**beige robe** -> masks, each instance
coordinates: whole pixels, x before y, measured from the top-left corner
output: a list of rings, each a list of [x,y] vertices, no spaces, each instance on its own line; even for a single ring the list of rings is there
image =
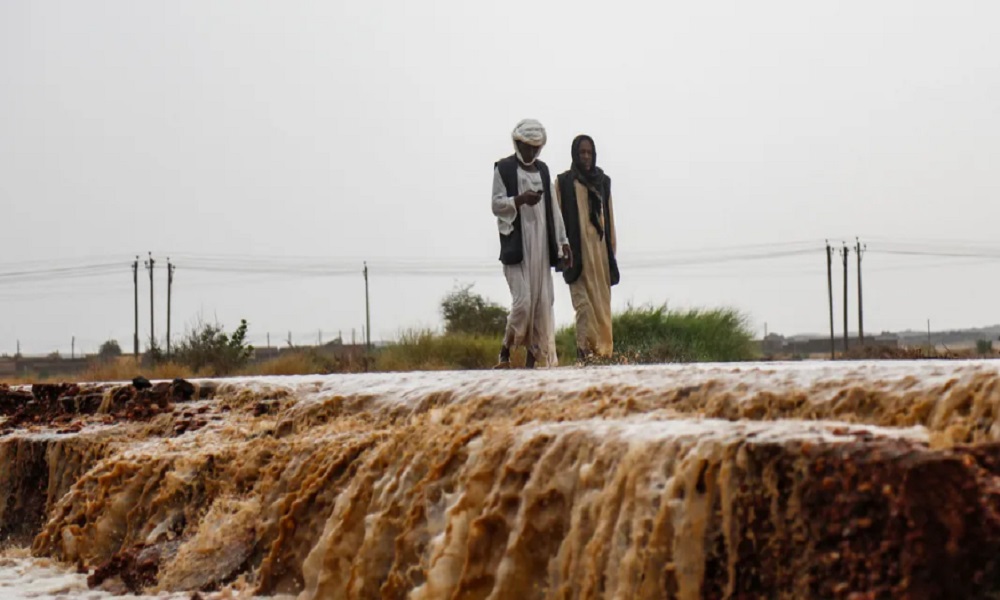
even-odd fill
[[[574,256],[574,262],[582,260],[582,271],[580,277],[569,286],[576,317],[577,347],[585,352],[607,357],[613,353],[612,315],[611,308],[611,282],[607,247],[604,240],[599,237],[596,229],[589,219],[588,189],[578,181],[574,181],[574,186],[580,226],[580,251],[582,256]],[[616,232],[612,200],[609,196],[608,203],[612,250],[616,252]],[[559,192],[559,186],[555,185],[560,205],[564,202]],[[608,223],[601,223],[605,232],[609,230]]]

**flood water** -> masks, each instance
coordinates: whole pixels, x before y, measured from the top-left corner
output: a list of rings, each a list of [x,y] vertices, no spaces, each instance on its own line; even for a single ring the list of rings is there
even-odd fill
[[[22,397],[4,402],[7,425],[0,437],[0,527],[10,547],[0,558],[0,596],[7,598],[104,598],[126,592],[166,598],[272,596],[295,598],[597,598],[850,597],[942,597],[938,593],[979,594],[1000,590],[995,554],[1000,550],[999,368],[990,362],[886,362],[618,367],[522,371],[274,377],[195,381],[195,397],[145,397],[112,384],[51,391],[25,416]]]

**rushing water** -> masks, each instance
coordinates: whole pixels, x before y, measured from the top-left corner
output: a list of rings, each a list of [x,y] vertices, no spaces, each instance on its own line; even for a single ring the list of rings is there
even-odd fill
[[[0,437],[0,526],[11,544],[32,550],[0,558],[0,595],[23,584],[14,573],[56,573],[35,578],[92,598],[129,589],[152,595],[207,589],[222,597],[283,594],[301,598],[651,598],[784,597],[955,597],[996,591],[1000,485],[994,442],[1000,439],[1000,370],[990,362],[883,362],[621,367],[540,371],[436,373],[250,378],[196,383],[203,398],[136,409],[112,386],[64,392],[65,397],[102,394],[92,412],[64,398],[65,414],[20,423]],[[22,597],[55,597],[59,591],[24,589]]]

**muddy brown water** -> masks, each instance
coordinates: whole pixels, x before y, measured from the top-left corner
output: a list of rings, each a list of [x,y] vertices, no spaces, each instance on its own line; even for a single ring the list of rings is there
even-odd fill
[[[25,394],[1,403],[9,422],[0,439],[0,531],[11,544],[87,574],[94,588],[148,593],[232,589],[260,595],[291,594],[302,598],[632,598],[987,597],[1000,589],[996,558],[1000,549],[1000,424],[1000,371],[993,363],[923,361],[614,367],[539,371],[432,373],[252,378],[197,382],[194,397],[141,398],[115,384],[48,390],[53,397],[24,412]]]

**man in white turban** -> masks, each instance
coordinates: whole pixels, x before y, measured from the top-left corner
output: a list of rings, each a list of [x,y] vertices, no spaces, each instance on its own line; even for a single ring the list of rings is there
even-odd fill
[[[511,349],[523,346],[527,349],[526,366],[531,369],[538,363],[554,367],[558,362],[555,345],[554,298],[551,270],[554,266],[559,272],[573,263],[561,212],[551,191],[551,178],[547,165],[536,158],[547,141],[545,128],[537,120],[527,119],[519,122],[512,133],[515,154],[495,162],[492,197],[492,210],[497,219],[501,245],[500,258],[512,297],[512,303],[497,368],[509,368]]]

